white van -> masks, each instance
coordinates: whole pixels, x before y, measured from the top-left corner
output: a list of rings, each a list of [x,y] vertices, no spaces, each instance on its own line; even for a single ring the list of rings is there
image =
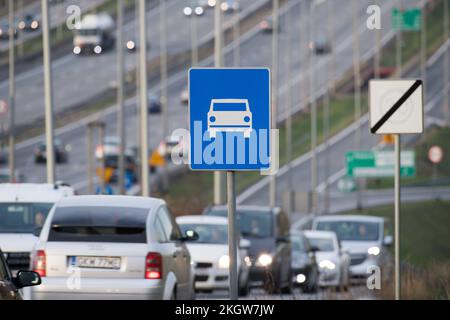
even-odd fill
[[[38,238],[34,235],[39,233],[50,210],[55,203],[62,198],[74,195],[74,189],[67,185],[59,184],[34,184],[30,183],[14,184],[0,184],[0,245],[10,267],[14,272],[21,269],[28,270],[30,267],[30,253]]]

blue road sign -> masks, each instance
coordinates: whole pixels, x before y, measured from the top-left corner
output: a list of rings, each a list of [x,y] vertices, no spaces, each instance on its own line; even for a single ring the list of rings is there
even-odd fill
[[[270,169],[270,71],[266,68],[192,68],[189,72],[189,110],[190,142],[189,163],[192,170],[257,170]]]

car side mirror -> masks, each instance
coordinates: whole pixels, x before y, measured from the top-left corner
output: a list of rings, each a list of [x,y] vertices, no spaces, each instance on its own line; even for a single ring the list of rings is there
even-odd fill
[[[182,241],[195,241],[199,239],[199,236],[197,232],[193,230],[189,229],[185,231],[185,235],[182,237]]]
[[[37,237],[40,237],[40,234],[42,230],[42,227],[36,227],[33,231],[33,235]]]
[[[28,271],[20,270],[17,274],[13,279],[13,281],[15,285],[18,289],[25,287],[36,286],[41,284],[41,279],[40,275],[36,272],[32,271]]]
[[[393,239],[391,235],[387,235],[387,237],[386,235],[383,241],[383,245],[387,246],[391,246],[393,242]]]
[[[280,243],[288,243],[290,242],[290,238],[287,236],[278,236],[276,239],[277,242]]]
[[[244,249],[249,249],[251,245],[251,242],[247,239],[240,239],[239,244],[239,248]]]
[[[309,252],[313,253],[317,253],[315,252],[320,251],[318,247],[312,246],[309,250]]]

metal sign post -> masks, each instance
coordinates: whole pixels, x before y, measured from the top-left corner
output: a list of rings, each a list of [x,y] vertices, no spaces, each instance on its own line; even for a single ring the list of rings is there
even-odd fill
[[[400,301],[401,295],[400,243],[400,222],[401,200],[400,177],[401,172],[400,151],[401,134],[423,133],[423,84],[421,80],[370,80],[369,87],[370,130],[372,134],[394,134],[395,170],[394,187],[395,197],[395,206],[394,210],[395,230],[395,299]]]
[[[400,141],[400,134],[394,135],[395,142],[394,146],[395,150],[395,159],[396,157],[395,166],[395,176],[394,180],[395,198],[394,218],[395,224],[395,286],[395,299],[400,301],[401,285],[400,258],[400,205],[401,201],[400,196]]]
[[[237,260],[237,248],[236,215],[236,204],[235,181],[235,171],[227,171],[227,196],[228,218],[228,243],[229,253],[230,275],[230,279],[238,279]],[[230,281],[230,300],[237,300],[238,296],[238,281]]]

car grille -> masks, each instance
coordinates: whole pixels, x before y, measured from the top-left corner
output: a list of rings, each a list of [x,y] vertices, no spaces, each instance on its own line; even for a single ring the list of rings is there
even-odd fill
[[[208,280],[208,275],[195,275],[194,280],[196,282],[204,282]]]
[[[15,252],[11,253],[6,253],[7,258],[6,259],[7,262],[9,266],[12,270],[24,269],[28,270],[30,267],[30,253],[28,252]]]
[[[215,281],[223,281],[228,280],[228,276],[216,276],[215,279]]]
[[[367,256],[366,254],[351,254],[350,257],[350,263],[353,267],[353,265],[358,265],[362,263],[366,260]]]
[[[196,264],[196,268],[201,269],[211,268],[214,265],[211,263],[201,262],[197,262]]]

